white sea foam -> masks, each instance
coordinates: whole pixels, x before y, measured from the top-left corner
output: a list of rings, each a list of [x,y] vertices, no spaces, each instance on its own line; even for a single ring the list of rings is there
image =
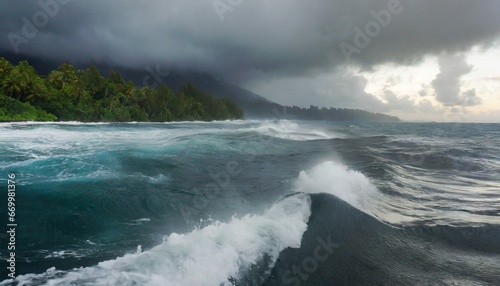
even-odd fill
[[[63,250],[59,251],[55,251],[51,252],[44,257],[47,258],[56,258],[63,259],[69,257],[80,258],[86,256],[82,253],[79,253],[75,251],[71,250]]]
[[[138,146],[169,146],[174,145],[185,146],[185,139],[199,141],[204,143],[213,141],[207,139],[207,136],[229,133],[253,132],[272,137],[296,141],[303,141],[329,139],[341,137],[341,135],[319,129],[315,126],[310,126],[306,123],[298,123],[285,120],[275,121],[239,121],[204,123],[170,123],[166,125],[145,125],[145,128],[127,128],[127,123],[119,126],[85,127],[89,125],[99,125],[92,123],[36,123],[11,123],[0,125],[3,129],[1,133],[0,144],[6,144],[5,147],[19,153],[29,155],[31,159],[41,157],[63,155],[74,150],[78,150],[79,154],[91,154],[102,150],[134,148]],[[73,127],[65,127],[60,125],[83,125],[77,129]],[[14,128],[15,125],[25,126],[22,128]],[[187,124],[189,128],[182,127]]]
[[[243,130],[246,131],[252,131],[260,133],[264,135],[287,140],[298,141],[302,141],[321,140],[337,138],[342,137],[341,135],[321,130],[316,127],[307,126],[305,123],[300,125],[295,122],[290,121],[286,120],[280,120],[278,121],[267,121],[261,122],[257,127],[253,127]]]
[[[97,245],[97,243],[95,243],[89,240],[86,240],[87,243],[93,245]]]
[[[378,192],[376,186],[365,176],[361,173],[350,169],[346,166],[337,162],[327,161],[316,166],[310,170],[301,172],[297,181],[296,186],[297,191],[309,193],[326,193],[331,194],[343,200],[362,211],[367,213],[371,213],[371,206],[370,201]]]
[[[133,220],[129,223],[126,224],[134,225],[138,225],[150,222],[152,220],[149,218],[143,218],[139,219]]]
[[[102,262],[95,266],[67,271],[58,271],[52,268],[41,274],[28,274],[19,276],[15,279],[21,285],[31,285],[39,281],[47,281],[44,285],[71,285],[75,284],[94,285],[147,285],[152,286],[175,285],[231,285],[227,278],[241,278],[249,268],[259,262],[266,256],[270,257],[271,267],[277,259],[280,252],[289,247],[294,248],[300,247],[302,237],[307,228],[307,224],[311,213],[309,193],[330,193],[367,212],[364,200],[375,188],[365,176],[339,163],[325,162],[307,171],[301,172],[297,181],[295,194],[286,197],[273,204],[271,208],[259,215],[247,215],[240,218],[234,217],[227,223],[212,221],[210,225],[197,229],[185,234],[173,234],[165,236],[162,244],[148,250],[138,247],[135,252],[116,259]],[[0,285],[9,285],[5,280]]]
[[[72,270],[66,273],[52,269],[45,273],[36,275],[30,274],[17,277],[16,281],[23,285],[29,285],[40,279],[46,279],[50,281],[43,285],[71,285],[76,283],[87,285],[180,285],[232,285],[228,281],[229,277],[239,278],[252,265],[260,261],[267,254],[274,263],[281,251],[288,247],[296,248],[300,246],[302,236],[307,228],[307,224],[310,214],[310,204],[309,197],[305,194],[299,194],[286,198],[274,204],[271,208],[261,215],[248,215],[241,218],[234,218],[227,223],[215,222],[208,226],[185,234],[172,234],[166,238],[164,243],[149,250],[126,255],[120,258],[99,263],[97,266]]]

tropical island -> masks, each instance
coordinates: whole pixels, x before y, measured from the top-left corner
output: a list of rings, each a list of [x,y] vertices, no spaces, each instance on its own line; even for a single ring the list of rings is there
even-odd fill
[[[281,105],[243,88],[204,72],[184,71],[171,71],[165,74],[160,81],[151,86],[144,83],[144,72],[133,72],[110,68],[106,78],[99,72],[107,69],[91,64],[86,69],[78,69],[67,62],[54,64],[42,74],[37,72],[37,68],[25,60],[19,60],[17,64],[13,64],[7,59],[0,57],[0,122],[23,121],[69,121],[92,122],[159,122],[182,121],[204,121],[244,119],[288,119],[334,121],[346,121],[399,122],[398,117],[356,109],[311,106],[307,108],[303,107]],[[126,80],[121,74],[126,74],[130,80]]]
[[[21,121],[70,121],[93,122],[148,122],[189,121],[198,120],[205,121],[235,119],[243,119],[243,111],[230,99],[226,98],[220,99],[205,93],[191,83],[187,83],[175,92],[165,84],[161,84],[154,88],[146,86],[138,87],[131,81],[127,81],[116,71],[111,69],[107,78],[103,77],[95,65],[90,65],[86,70],[78,70],[66,61],[47,75],[41,75],[26,61],[20,61],[16,66],[4,58],[0,58],[0,122]]]

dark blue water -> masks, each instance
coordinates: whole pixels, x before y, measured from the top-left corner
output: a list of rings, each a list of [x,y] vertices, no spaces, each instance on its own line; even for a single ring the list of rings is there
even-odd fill
[[[500,285],[500,124],[418,123],[347,123],[288,121],[238,121],[211,123],[128,124],[38,124],[20,123],[0,124],[0,174],[2,235],[7,224],[7,175],[16,174],[16,280],[7,280],[7,237],[0,235],[0,285]]]

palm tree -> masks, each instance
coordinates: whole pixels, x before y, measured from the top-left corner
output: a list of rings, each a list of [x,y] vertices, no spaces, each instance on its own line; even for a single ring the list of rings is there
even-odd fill
[[[60,90],[63,90],[66,86],[66,84],[76,84],[78,81],[78,77],[75,70],[73,66],[66,62],[65,62],[58,67],[58,69],[51,72],[48,77],[49,82],[51,82],[54,86]]]
[[[2,82],[2,86],[3,88],[6,92],[8,96],[15,98],[19,100],[20,100],[23,93],[25,91],[28,89],[28,82],[25,77],[16,70],[14,70],[8,74],[4,79]]]
[[[65,85],[68,83],[74,84],[77,83],[78,79],[76,72],[73,66],[68,63],[69,62],[65,62],[59,66],[58,70],[62,72],[62,89],[64,89]]]
[[[31,102],[38,101],[36,100],[44,99],[47,93],[47,89],[43,81],[40,77],[36,77],[36,78],[32,80],[31,87],[27,91],[26,101]]]
[[[59,90],[62,90],[64,86],[64,76],[63,72],[57,70],[53,70],[48,76],[48,81],[55,87]]]
[[[3,58],[0,58],[0,75],[5,74],[9,72],[14,68],[12,64],[8,61]]]
[[[136,90],[135,84],[132,82],[130,81],[126,83],[124,87],[124,93],[123,93],[125,97],[125,105],[129,104],[129,103],[131,100],[134,105],[136,103],[136,99],[134,98],[134,94]]]
[[[33,87],[33,83],[36,82],[39,77],[34,68],[29,65],[27,61],[22,61],[11,70],[3,80],[2,83],[3,88],[9,96],[14,97],[19,100],[22,100],[23,96],[30,95],[34,92]]]
[[[87,92],[82,86],[78,85],[77,84],[73,90],[73,94],[76,100],[76,102],[79,102],[86,96]]]
[[[116,107],[120,105],[120,101],[121,95],[118,94],[118,95],[111,96],[109,99],[109,111],[111,111],[115,109]]]

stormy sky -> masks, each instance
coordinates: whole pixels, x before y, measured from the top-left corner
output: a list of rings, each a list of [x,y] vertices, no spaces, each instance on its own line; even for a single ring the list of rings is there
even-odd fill
[[[471,121],[500,121],[500,0],[467,1],[463,0],[274,0],[241,0],[97,1],[61,0],[15,1],[0,1],[0,54],[15,54],[19,57],[38,57],[81,64],[93,62],[140,70],[157,65],[166,70],[176,68],[206,71],[242,86],[282,104],[305,106],[311,105],[357,108],[397,115],[406,120]]]

